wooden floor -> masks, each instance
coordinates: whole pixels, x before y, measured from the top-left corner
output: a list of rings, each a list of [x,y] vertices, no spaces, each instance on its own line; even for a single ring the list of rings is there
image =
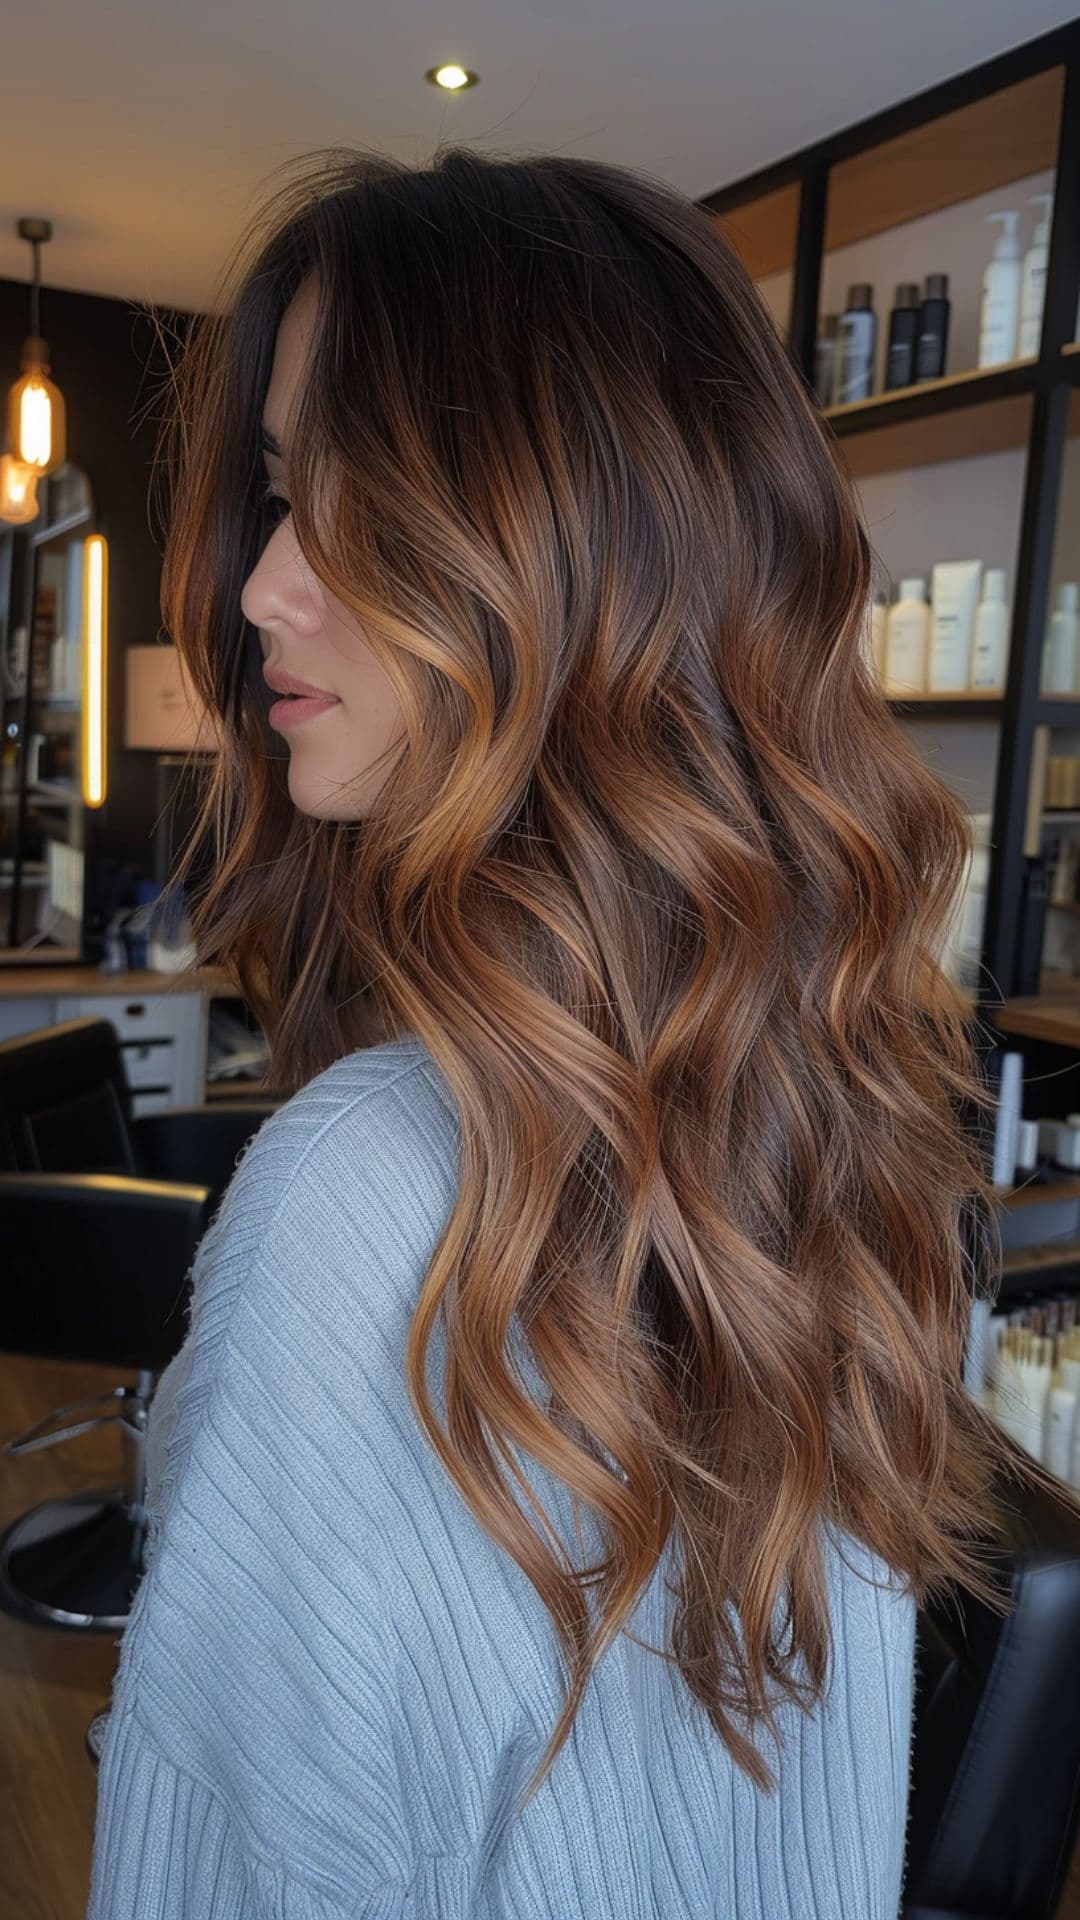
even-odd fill
[[[25,1626],[0,1610],[0,1789],[6,1822],[0,1858],[0,1920],[86,1920],[97,1775],[84,1743],[86,1728],[93,1715],[108,1704],[120,1637]],[[125,1476],[122,1434],[115,1424],[18,1459],[0,1450],[0,1528],[41,1500],[79,1488],[121,1482]],[[0,1355],[0,1446],[58,1406],[110,1389],[123,1379],[115,1371]],[[1080,1853],[1079,1849],[1057,1920],[1080,1920]]]

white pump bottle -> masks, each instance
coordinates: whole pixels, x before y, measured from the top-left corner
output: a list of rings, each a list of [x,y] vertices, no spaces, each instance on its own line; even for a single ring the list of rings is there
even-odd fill
[[[988,222],[1000,222],[1003,227],[984,273],[980,319],[978,366],[984,368],[1009,362],[1016,357],[1019,319],[1022,270],[1019,237],[1019,214],[1015,209],[987,215]]]
[[[1030,204],[1043,206],[1044,210],[1037,224],[1032,243],[1023,259],[1021,287],[1018,352],[1020,357],[1037,356],[1040,347],[1053,195],[1047,192],[1030,196]]]

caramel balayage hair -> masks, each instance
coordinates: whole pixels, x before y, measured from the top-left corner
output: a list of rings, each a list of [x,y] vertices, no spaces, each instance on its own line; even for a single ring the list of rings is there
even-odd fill
[[[961,1384],[971,1300],[994,1291],[993,1192],[972,1118],[990,1107],[969,1017],[940,963],[970,844],[967,813],[891,716],[868,663],[864,632],[874,561],[850,481],[745,269],[705,211],[651,177],[577,157],[496,157],[451,145],[417,168],[348,147],[306,157],[255,218],[220,307],[196,320],[174,367],[163,619],[224,737],[175,886],[187,879],[198,960],[227,966],[269,1039],[271,1081],[293,1088],[371,1038],[417,1034],[445,1076],[463,1118],[460,1193],[421,1290],[407,1348],[408,1390],[429,1440],[479,1522],[522,1568],[550,1610],[567,1665],[567,1697],[531,1792],[566,1739],[590,1672],[668,1549],[677,1601],[669,1656],[750,1778],[775,1783],[755,1736],[783,1697],[812,1706],[826,1684],[830,1643],[823,1530],[862,1540],[923,1600],[959,1580],[1000,1606],[980,1550],[998,1526],[995,1474],[1033,1474]],[[318,278],[317,331],[285,454],[296,537],[315,574],[354,616],[400,697],[403,738],[364,820],[312,820],[293,808],[241,591],[266,539],[259,425],[281,314],[308,274]],[[503,1474],[516,1447],[543,1463],[594,1516],[609,1551],[584,1571],[531,1523]],[[445,1428],[428,1397],[424,1355],[440,1312],[446,1337]],[[546,1409],[526,1393],[507,1348],[516,1325],[551,1393]],[[210,849],[208,873],[191,889],[197,845]]]

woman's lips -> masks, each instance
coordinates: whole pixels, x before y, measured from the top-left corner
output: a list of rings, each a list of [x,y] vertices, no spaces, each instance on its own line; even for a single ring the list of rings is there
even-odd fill
[[[311,696],[294,697],[286,696],[276,701],[269,710],[268,723],[277,730],[286,730],[337,706],[340,702],[336,696],[319,697]]]

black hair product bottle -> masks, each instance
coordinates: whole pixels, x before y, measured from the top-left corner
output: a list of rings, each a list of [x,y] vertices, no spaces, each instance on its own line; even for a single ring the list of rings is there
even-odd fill
[[[911,283],[897,285],[895,301],[890,317],[885,373],[885,389],[889,391],[914,384],[916,349],[919,332],[919,311],[920,297],[918,285]]]
[[[941,378],[945,375],[946,367],[950,304],[948,297],[948,277],[944,274],[932,274],[927,276],[925,284],[926,291],[920,310],[915,375],[916,381],[921,382]]]

